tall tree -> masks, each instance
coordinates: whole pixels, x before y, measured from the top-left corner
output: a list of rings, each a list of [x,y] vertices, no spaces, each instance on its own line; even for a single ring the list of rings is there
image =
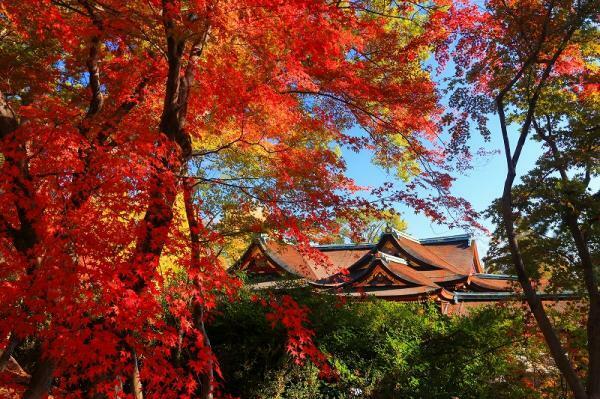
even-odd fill
[[[455,83],[452,101],[470,113],[455,118],[455,136],[464,138],[456,141],[458,151],[463,145],[468,116],[484,127],[487,113],[494,109],[498,114],[507,167],[507,173],[502,196],[498,203],[499,219],[503,230],[500,237],[507,242],[511,269],[516,271],[526,299],[556,363],[576,398],[600,398],[600,319],[599,268],[597,255],[598,193],[594,193],[590,184],[597,177],[598,151],[598,54],[597,49],[598,31],[597,20],[600,5],[593,1],[492,1],[485,2],[485,8],[460,34],[455,58],[459,73],[472,87]],[[535,279],[553,267],[556,284],[571,280],[563,289],[578,286],[576,279],[581,277],[589,312],[581,317],[587,319],[588,358],[587,373],[578,373],[579,367],[568,358],[558,332],[552,325],[536,289]],[[539,141],[544,151],[535,169],[522,178],[522,183],[515,186],[519,161],[523,148],[531,137]],[[511,126],[517,130],[515,141],[511,135]],[[557,258],[549,259],[548,254],[556,254]]]
[[[214,359],[202,325],[217,295],[231,294],[237,285],[219,265],[217,248],[238,220],[240,232],[272,228],[281,237],[292,237],[307,245],[309,235],[336,228],[336,220],[374,211],[400,199],[442,221],[445,208],[458,209],[467,223],[475,216],[466,202],[450,195],[449,165],[437,139],[438,95],[423,63],[432,47],[445,39],[447,4],[430,2],[329,2],[320,0],[278,1],[265,0],[147,1],[42,0],[25,2],[7,0],[0,5],[2,41],[0,45],[0,150],[3,155],[0,205],[0,337],[10,337],[2,355],[4,362],[25,338],[37,342],[40,350],[26,398],[42,398],[54,382],[76,396],[126,394],[164,397],[211,396]],[[345,164],[336,147],[372,150],[378,163],[410,178],[403,187],[373,187],[368,199],[344,173]],[[302,333],[302,316],[294,310],[285,321]],[[358,136],[347,128],[358,125],[364,129]],[[416,195],[417,189],[430,189],[430,195]]]

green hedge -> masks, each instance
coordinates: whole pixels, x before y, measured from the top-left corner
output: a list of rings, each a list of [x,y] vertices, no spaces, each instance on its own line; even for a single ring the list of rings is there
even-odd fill
[[[522,351],[522,319],[507,309],[485,308],[473,313],[468,317],[447,317],[441,314],[434,304],[411,304],[374,300],[341,302],[337,297],[315,295],[301,289],[290,293],[298,302],[309,307],[312,327],[315,331],[315,342],[322,351],[328,355],[339,374],[339,380],[332,382],[319,380],[317,367],[309,363],[301,366],[295,364],[285,351],[286,334],[282,327],[272,328],[265,318],[267,311],[260,303],[250,300],[250,293],[243,294],[240,302],[222,304],[209,326],[209,333],[223,373],[223,388],[226,393],[243,398],[402,398],[536,398],[536,394],[521,383],[524,371],[522,361],[514,361]]]

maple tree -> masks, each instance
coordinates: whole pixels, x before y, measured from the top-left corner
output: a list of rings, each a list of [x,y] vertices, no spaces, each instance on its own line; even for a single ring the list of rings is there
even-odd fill
[[[497,234],[493,255],[500,255],[494,260],[499,267],[516,271],[525,297],[558,368],[563,374],[574,398],[600,398],[600,311],[599,272],[597,259],[598,197],[590,183],[597,178],[598,150],[598,32],[597,19],[600,7],[597,1],[501,1],[489,0],[482,12],[468,6],[461,10],[472,16],[470,23],[460,28],[456,44],[455,60],[459,78],[465,83],[455,82],[451,99],[463,112],[448,118],[454,125],[455,151],[465,153],[469,122],[475,122],[486,135],[492,134],[485,125],[488,113],[497,112],[508,170],[502,195],[492,213],[502,229]],[[549,275],[555,287],[575,290],[583,295],[587,309],[580,314],[587,328],[587,361],[575,365],[577,358],[566,354],[566,344],[551,321],[536,289],[538,280]],[[535,168],[517,181],[517,169],[522,152],[530,136],[538,141],[543,149]],[[511,136],[511,125],[516,131],[516,140]]]
[[[256,231],[272,231],[278,236],[308,244],[310,236],[337,229],[336,220],[377,212],[399,199],[441,222],[446,208],[460,211],[460,222],[473,223],[474,214],[465,201],[451,195],[450,165],[437,137],[440,112],[436,89],[422,63],[435,45],[447,38],[446,16],[450,4],[440,3],[299,0],[195,1],[34,0],[1,2],[0,13],[2,41],[0,48],[0,152],[3,160],[0,193],[0,336],[5,340],[1,368],[24,340],[34,340],[40,349],[25,398],[42,398],[52,386],[71,397],[95,395],[113,397],[210,397],[217,393],[213,374],[219,371],[203,325],[218,296],[233,296],[239,283],[220,266],[219,255],[226,237]],[[396,170],[407,181],[401,188],[388,184],[365,191],[344,175],[345,164],[335,146],[373,151],[377,164]],[[302,312],[290,305],[297,320],[285,319],[294,343],[310,340],[310,331],[302,325]],[[319,359],[312,345],[293,346]],[[348,128],[357,125],[364,129],[356,136]]]

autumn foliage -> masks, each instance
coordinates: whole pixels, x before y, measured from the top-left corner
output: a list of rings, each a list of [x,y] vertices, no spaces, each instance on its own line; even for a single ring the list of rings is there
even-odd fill
[[[453,209],[458,222],[473,222],[473,214],[466,202],[450,195],[450,164],[437,136],[440,111],[436,89],[423,65],[431,47],[447,39],[447,3],[404,3],[246,0],[240,1],[143,1],[33,0],[1,2],[0,9],[0,151],[2,155],[0,189],[0,337],[4,350],[3,363],[22,342],[35,342],[39,355],[26,398],[42,397],[50,387],[70,398],[100,394],[111,397],[187,397],[211,394],[216,363],[203,325],[218,296],[234,297],[238,283],[225,272],[218,257],[227,237],[270,230],[280,237],[308,243],[307,235],[316,240],[336,230],[340,219],[354,222],[355,216],[376,213],[391,201],[401,200],[441,222],[447,209]],[[399,172],[407,184],[363,188],[344,176],[345,164],[337,148],[372,151],[377,164]],[[312,337],[301,325],[303,314],[297,310],[277,319],[294,328],[289,342],[299,357],[321,358],[303,343]]]

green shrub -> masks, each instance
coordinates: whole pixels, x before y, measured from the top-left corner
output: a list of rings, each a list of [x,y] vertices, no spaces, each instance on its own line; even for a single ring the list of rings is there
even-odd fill
[[[295,299],[308,307],[316,344],[328,357],[340,376],[336,381],[323,381],[318,378],[318,370],[311,364],[297,365],[285,352],[286,334],[282,327],[271,328],[264,316],[269,310],[249,298],[249,294],[244,294],[241,301],[222,304],[209,327],[209,333],[223,373],[223,385],[226,393],[243,398],[420,398],[535,398],[536,394],[522,383],[523,365],[515,360],[522,346],[522,319],[510,310],[498,308],[483,308],[465,317],[448,317],[441,314],[434,303],[401,303],[378,300],[367,300],[342,302],[336,297],[312,294],[306,290],[300,289],[290,292]]]

